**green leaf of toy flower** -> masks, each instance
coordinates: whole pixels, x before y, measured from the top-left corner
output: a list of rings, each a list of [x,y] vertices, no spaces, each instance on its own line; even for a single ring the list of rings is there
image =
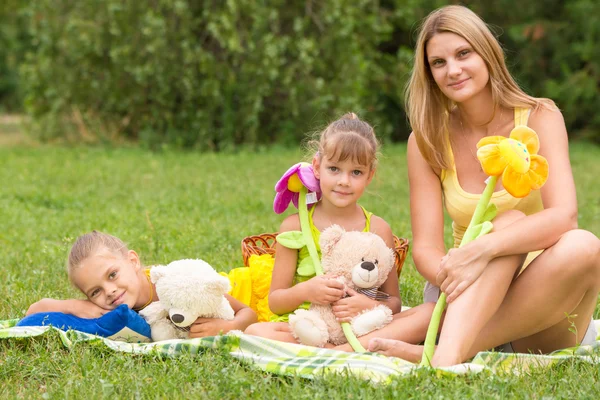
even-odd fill
[[[472,237],[471,241],[481,236],[481,232],[482,224],[476,224],[478,225],[474,225],[471,232],[472,233]],[[464,238],[463,236],[463,240],[464,242]]]
[[[473,237],[474,239],[484,235],[490,232],[493,228],[493,224],[489,221],[485,221],[484,223],[476,225],[473,228]]]
[[[481,222],[487,221],[491,221],[496,217],[498,210],[495,204],[491,203],[490,203],[486,209],[483,215],[482,214]]]
[[[484,235],[488,233],[493,229],[493,225],[491,222],[487,221],[486,221],[482,224],[481,229],[481,230],[478,236],[477,237]]]
[[[297,269],[297,274],[301,276],[314,276],[316,273],[315,267],[313,261],[309,256],[301,261]]]
[[[277,242],[286,247],[290,249],[299,249],[305,246],[305,241],[301,231],[290,231],[284,232],[279,234],[276,238]]]

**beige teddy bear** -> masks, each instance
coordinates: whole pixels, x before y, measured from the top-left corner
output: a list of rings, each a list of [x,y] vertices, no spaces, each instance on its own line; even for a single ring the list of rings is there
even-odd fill
[[[319,243],[322,253],[322,264],[323,272],[335,275],[342,283],[360,293],[369,291],[374,292],[385,282],[394,265],[395,257],[394,253],[378,235],[368,232],[346,231],[338,225],[334,225],[322,232]],[[312,304],[309,310],[298,309],[288,318],[292,333],[302,344],[322,347],[328,342],[337,345],[348,342],[340,324],[336,319],[330,306]],[[392,320],[392,311],[382,303],[375,307],[365,311],[354,317],[350,323],[353,330],[357,337],[362,336],[374,330],[382,328]]]
[[[166,266],[156,266],[151,268],[150,273],[151,282],[155,284],[157,294],[160,300],[152,303],[142,310],[139,314],[151,325],[151,335],[153,341],[172,339],[184,339],[189,337],[189,327],[198,317],[218,318],[228,320],[234,319],[234,311],[224,295],[230,290],[230,283],[228,279],[218,273],[205,261],[197,259],[186,259],[172,262]]]

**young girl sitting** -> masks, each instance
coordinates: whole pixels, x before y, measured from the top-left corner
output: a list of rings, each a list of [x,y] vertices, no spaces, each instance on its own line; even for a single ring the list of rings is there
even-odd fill
[[[40,312],[62,312],[85,318],[97,318],[122,304],[126,304],[134,310],[139,311],[154,301],[159,300],[154,286],[149,279],[149,269],[144,269],[136,252],[127,248],[126,244],[116,237],[96,231],[78,237],[70,251],[67,266],[69,278],[74,285],[87,296],[87,300],[70,299],[66,300],[43,299],[31,305],[27,311],[27,315]],[[256,314],[251,308],[230,296],[226,295],[235,313],[235,320],[229,321],[219,319],[199,318],[190,328],[190,338],[212,336],[235,329],[243,330],[257,320]]]
[[[378,142],[372,127],[352,113],[344,116],[330,124],[311,145],[316,152],[312,162],[315,177],[320,180],[321,200],[309,210],[309,221],[313,238],[320,256],[319,242],[320,232],[335,223],[348,231],[370,231],[380,236],[389,247],[393,249],[393,235],[390,227],[383,219],[372,214],[357,203],[374,176],[377,163]],[[298,308],[307,308],[312,303],[324,305],[331,304],[333,312],[340,322],[346,322],[364,310],[383,302],[395,313],[399,313],[402,308],[396,271],[392,271],[379,290],[388,294],[384,300],[376,300],[352,291],[345,292],[343,284],[326,275],[309,277],[301,277],[296,270],[301,261],[309,255],[305,248],[298,250],[290,249],[277,242],[275,262],[269,298],[269,304],[272,312],[279,316],[271,322],[257,323],[248,327],[244,333],[289,342],[296,342],[290,331],[287,316]],[[427,312],[411,312],[402,334],[406,341],[417,343],[424,339],[432,308],[426,305]],[[279,232],[301,231],[299,215],[295,214],[288,217],[282,222]],[[343,349],[352,350],[348,345]]]

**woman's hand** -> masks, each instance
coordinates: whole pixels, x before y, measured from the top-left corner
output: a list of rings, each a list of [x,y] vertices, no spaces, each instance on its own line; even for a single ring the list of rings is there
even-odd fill
[[[314,277],[304,283],[304,288],[307,300],[312,303],[322,305],[327,305],[335,302],[341,299],[344,295],[344,284],[337,280],[332,275],[323,275]]]
[[[202,337],[215,336],[221,333],[226,333],[233,329],[232,321],[215,318],[198,318],[190,327],[190,338],[198,338]]]
[[[447,302],[450,303],[466,290],[469,286],[479,278],[491,259],[475,240],[463,247],[455,249],[450,249],[446,255],[442,258],[439,271],[436,278],[436,282],[442,292],[447,295]]]
[[[349,322],[354,317],[366,309],[370,309],[376,307],[379,303],[379,302],[365,295],[361,294],[350,288],[347,288],[346,293],[348,296],[337,301],[332,304],[332,309],[333,313],[339,322]]]

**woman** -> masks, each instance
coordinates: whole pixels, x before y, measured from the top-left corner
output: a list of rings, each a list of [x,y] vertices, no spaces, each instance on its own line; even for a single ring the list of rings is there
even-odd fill
[[[413,259],[418,270],[428,282],[425,294],[425,301],[436,301],[440,289],[447,294],[448,306],[432,365],[441,366],[461,363],[479,351],[496,347],[505,351],[546,353],[561,348],[595,341],[596,333],[592,320],[600,285],[600,241],[592,233],[577,229],[577,206],[575,188],[569,160],[567,133],[562,115],[551,100],[531,97],[520,89],[508,72],[501,47],[484,22],[470,10],[461,6],[448,6],[434,11],[424,20],[416,46],[414,67],[407,91],[407,109],[413,132],[408,142],[408,156],[413,236]],[[476,156],[476,143],[484,137],[494,135],[507,136],[517,124],[527,125],[539,134],[540,154],[548,160],[550,171],[546,186],[522,199],[513,198],[498,184],[491,200],[500,208],[493,231],[466,245],[446,252],[443,235],[443,206],[453,220],[454,245],[458,247],[484,187],[486,177]],[[419,361],[423,347],[388,339],[394,337],[393,324],[374,335],[381,338],[370,340],[370,350]]]

